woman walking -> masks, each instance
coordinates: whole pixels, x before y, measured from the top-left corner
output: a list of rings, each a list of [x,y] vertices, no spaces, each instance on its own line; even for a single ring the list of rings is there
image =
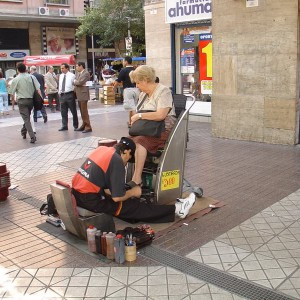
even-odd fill
[[[4,113],[8,115],[9,114],[8,109],[8,98],[7,83],[5,79],[4,77],[3,79],[3,74],[0,70],[0,114],[3,115]]]

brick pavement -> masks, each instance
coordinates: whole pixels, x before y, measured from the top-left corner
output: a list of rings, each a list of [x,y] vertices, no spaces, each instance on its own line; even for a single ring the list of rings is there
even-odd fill
[[[13,191],[8,201],[0,204],[0,298],[29,299],[133,299],[245,299],[236,294],[175,269],[139,255],[137,262],[119,267],[113,263],[108,264],[78,247],[70,244],[40,229],[46,219],[40,216],[36,208],[49,191],[49,183],[58,177],[67,180],[74,171],[64,163],[85,156],[96,144],[99,137],[118,138],[126,134],[127,115],[120,106],[105,107],[97,103],[91,103],[92,134],[85,135],[71,131],[66,133],[56,132],[60,125],[59,114],[49,114],[49,123],[37,122],[38,143],[33,146],[20,138],[19,131],[21,124],[17,113],[0,119],[0,135],[2,143],[0,150],[0,161],[6,161],[14,184],[18,185],[18,190]],[[271,289],[300,299],[299,251],[300,247],[299,225],[300,188],[299,147],[278,146],[211,138],[210,133],[210,124],[190,122],[190,141],[188,145],[185,175],[193,184],[204,188],[205,195],[224,201],[227,205],[175,231],[154,241],[153,246],[188,259]]]

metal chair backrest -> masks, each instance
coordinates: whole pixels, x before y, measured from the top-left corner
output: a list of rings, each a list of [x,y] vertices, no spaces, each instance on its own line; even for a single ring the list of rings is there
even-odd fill
[[[178,118],[181,112],[186,109],[187,96],[182,94],[173,94],[173,101],[175,109],[176,117],[177,118]]]

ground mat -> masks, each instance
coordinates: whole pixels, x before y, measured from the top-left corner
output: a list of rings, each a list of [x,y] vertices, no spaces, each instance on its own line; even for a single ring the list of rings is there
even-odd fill
[[[183,225],[189,224],[194,220],[210,212],[215,209],[219,208],[225,205],[224,202],[216,200],[210,197],[198,197],[195,202],[195,203],[191,209],[188,216],[184,219],[176,218],[174,222],[166,223],[158,223],[160,224],[152,223],[148,223],[154,230],[157,238],[168,233],[173,230]],[[131,224],[133,223],[126,222],[122,220],[115,218],[116,230],[123,229],[127,227],[135,227],[140,224],[144,224],[142,222]]]
[[[210,197],[200,197],[202,198],[197,198],[194,205],[191,209],[189,215],[184,219],[176,218],[175,222],[167,223],[162,223],[158,224],[150,223],[149,224],[154,230],[156,239],[161,236],[165,235],[179,227],[191,223],[195,219],[199,218],[215,209],[219,208],[225,205],[224,202],[219,201],[214,199]],[[59,227],[55,227],[54,225],[45,222],[37,226],[40,229],[70,244],[79,250],[97,258],[106,263],[111,263],[105,256],[101,255],[97,255],[88,251],[86,241],[80,239]],[[129,223],[116,218],[115,217],[116,230],[123,229],[127,227],[135,227],[142,223]]]

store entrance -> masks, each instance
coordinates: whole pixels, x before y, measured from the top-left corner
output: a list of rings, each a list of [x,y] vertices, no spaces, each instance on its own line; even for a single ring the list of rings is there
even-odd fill
[[[0,61],[0,67],[2,71],[3,75],[6,79],[12,78],[16,73],[16,65],[18,61]]]

